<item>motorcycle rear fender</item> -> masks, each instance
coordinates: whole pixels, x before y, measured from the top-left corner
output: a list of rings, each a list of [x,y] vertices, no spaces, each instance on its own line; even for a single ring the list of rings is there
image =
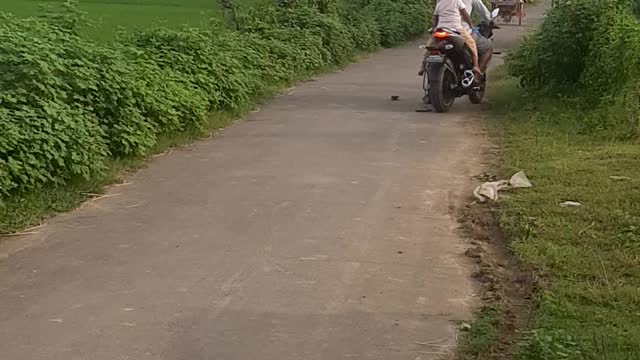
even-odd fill
[[[445,55],[445,59],[444,63],[438,64],[434,64],[428,65],[434,67],[439,66],[443,66],[449,70],[454,76],[455,80],[455,83],[459,85],[461,80],[460,78],[459,71],[457,71],[453,61],[448,57],[450,56]]]
[[[466,68],[470,68],[472,65],[472,61],[470,53],[466,48],[465,43],[463,38],[459,36],[451,36],[442,40],[434,39],[433,43],[426,48],[431,54],[436,53],[445,54],[456,64],[462,64]]]
[[[462,55],[465,51],[465,41],[461,36],[457,35],[452,35],[444,39],[433,39],[433,44],[426,48],[432,48],[441,52],[442,53],[450,53],[454,52]]]

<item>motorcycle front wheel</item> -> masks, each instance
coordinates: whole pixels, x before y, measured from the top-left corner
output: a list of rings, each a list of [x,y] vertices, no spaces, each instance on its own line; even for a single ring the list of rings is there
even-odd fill
[[[431,103],[436,112],[443,113],[449,111],[455,99],[455,95],[453,89],[456,85],[455,80],[455,76],[445,62],[441,64],[430,64],[428,69],[430,86],[429,87],[429,94],[431,101]]]

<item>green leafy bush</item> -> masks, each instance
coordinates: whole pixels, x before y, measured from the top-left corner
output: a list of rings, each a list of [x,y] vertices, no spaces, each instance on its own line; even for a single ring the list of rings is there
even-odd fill
[[[378,25],[381,36],[381,44],[384,46],[392,46],[408,39],[424,33],[427,28],[432,6],[430,1],[422,0],[399,0],[395,1],[379,0],[370,0],[369,6],[374,18]]]
[[[606,10],[602,12],[596,25],[598,32],[591,42],[589,54],[585,58],[585,70],[581,78],[581,84],[594,96],[601,97],[612,96],[623,91],[626,79],[637,78],[640,73],[640,54],[638,50],[640,46],[640,22],[623,8],[610,4]]]
[[[267,31],[251,33],[228,32],[224,34],[224,41],[220,42],[220,47],[230,52],[234,52],[246,71],[244,75],[255,79],[259,82],[258,91],[275,83],[280,83],[288,81],[302,74],[306,74],[322,67],[325,63],[322,59],[322,39],[308,30],[303,30],[293,34],[287,29],[272,29]]]
[[[163,69],[175,72],[188,79],[192,85],[208,94],[211,109],[221,110],[236,108],[240,105],[247,102],[252,90],[254,80],[242,74],[244,70],[238,59],[223,51],[218,51],[212,33],[205,29],[193,28],[185,28],[181,30],[173,30],[162,28],[153,28],[132,34],[128,40],[132,45],[142,50],[155,63]]]
[[[640,133],[640,88],[638,81],[640,77],[640,21],[628,11],[627,7],[612,4],[602,13],[597,25],[598,35],[593,39],[580,85],[584,92],[583,98],[590,103],[597,105],[595,115],[585,119],[590,128],[595,128],[615,133],[619,137],[626,137],[637,138]]]
[[[78,103],[77,91],[95,85],[86,81],[86,75],[93,70],[88,69],[81,44],[69,41],[72,35],[37,19],[21,20],[5,15],[0,18],[0,135],[0,191],[5,194],[15,189],[31,189],[48,182],[58,183],[75,176],[89,177],[98,174],[104,166],[103,162],[108,153],[103,131],[95,114]]]
[[[305,29],[313,32],[319,34],[322,40],[323,50],[323,59],[326,64],[342,64],[351,59],[355,52],[355,45],[352,41],[351,33],[345,25],[341,23],[338,17],[324,14],[314,7],[303,5],[297,5],[281,8],[276,13],[274,26],[278,28],[289,29],[293,31],[297,31]]]
[[[368,51],[407,40],[425,30],[430,2],[425,0],[265,0],[249,9],[242,9],[229,0],[224,8],[233,12],[224,23],[212,21],[209,27],[173,29],[158,27],[123,33],[112,43],[97,43],[79,33],[87,26],[83,15],[72,0],[58,11],[50,10],[37,17],[22,19],[7,15],[0,15],[0,199],[54,184],[62,184],[77,177],[100,178],[109,159],[145,156],[163,134],[206,130],[209,112],[238,109],[271,87],[281,85],[325,68],[345,64],[359,51]]]
[[[0,108],[2,112],[2,133],[0,151],[0,181],[2,192],[6,194],[14,189],[29,190],[50,182],[61,182],[79,175],[87,178],[99,175],[109,155],[116,156],[142,155],[155,144],[158,133],[204,127],[207,111],[202,92],[189,86],[184,80],[164,71],[153,63],[141,57],[143,53],[122,47],[105,47],[78,37],[71,29],[36,19],[19,19],[4,15],[0,28],[0,68],[4,70],[0,76]]]
[[[173,72],[163,69],[153,62],[145,59],[144,54],[133,49],[123,47],[116,49],[104,49],[94,52],[94,62],[101,65],[94,74],[95,85],[85,96],[85,105],[93,110],[106,132],[106,140],[113,156],[143,156],[156,142],[159,134],[183,131],[188,129],[203,130],[206,124],[208,108],[207,98],[204,91],[195,87],[183,77]]]
[[[350,31],[351,41],[357,50],[364,51],[375,51],[381,44],[381,35],[376,22],[369,8],[359,9],[354,7],[344,8],[341,14],[342,21],[345,23]]]
[[[560,3],[548,13],[540,29],[523,41],[521,46],[511,53],[508,59],[509,72],[514,75],[520,77],[523,85],[531,87],[573,87],[581,78],[593,38],[597,29],[598,18],[607,3],[599,0],[581,0]]]
[[[533,91],[555,94],[589,107],[578,128],[581,132],[598,132],[610,137],[625,138],[637,138],[640,133],[640,89],[637,81],[640,76],[640,21],[634,11],[637,7],[636,0],[616,0],[610,1],[589,0],[561,1],[549,13],[540,29],[522,43],[509,57],[507,63],[510,74],[519,78],[521,85]]]

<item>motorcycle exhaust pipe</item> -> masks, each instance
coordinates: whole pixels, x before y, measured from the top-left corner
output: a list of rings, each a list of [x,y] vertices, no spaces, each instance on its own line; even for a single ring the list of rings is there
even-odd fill
[[[474,84],[475,78],[473,71],[469,70],[465,70],[463,74],[462,85],[464,88],[468,88]]]

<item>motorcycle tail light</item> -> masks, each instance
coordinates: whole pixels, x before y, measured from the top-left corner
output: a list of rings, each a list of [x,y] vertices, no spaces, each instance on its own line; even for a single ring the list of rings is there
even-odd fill
[[[449,33],[444,31],[436,31],[433,36],[438,39],[445,39],[449,37]]]

